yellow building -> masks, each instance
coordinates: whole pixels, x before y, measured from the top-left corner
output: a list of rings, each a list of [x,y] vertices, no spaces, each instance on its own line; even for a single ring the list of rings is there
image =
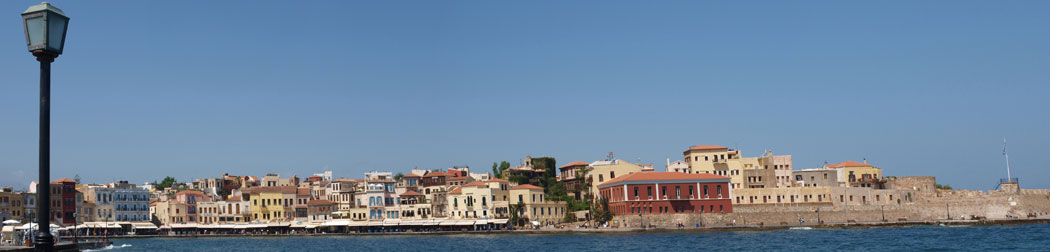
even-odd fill
[[[587,172],[586,179],[590,181],[590,189],[587,193],[593,195],[599,193],[598,185],[605,182],[613,179],[617,177],[633,173],[645,171],[653,171],[653,165],[651,164],[644,165],[631,163],[623,160],[614,159],[610,161],[608,160],[596,161],[590,164],[589,166],[591,170]]]
[[[511,209],[517,210],[520,222],[516,225],[527,225],[522,221],[527,220],[530,222],[537,222],[541,225],[545,225],[561,223],[567,213],[566,202],[562,201],[552,201],[545,199],[543,188],[527,184],[517,186],[511,188],[509,193],[510,197],[509,205]]]
[[[713,145],[696,145],[683,152],[684,160],[689,166],[687,170],[695,174],[706,173],[730,177],[730,185],[731,189],[748,188],[764,188],[789,187],[790,183],[784,183],[790,180],[791,156],[773,156],[770,151],[759,157],[743,157],[739,150],[733,150],[726,147]]]
[[[250,208],[252,221],[260,222],[281,221],[291,220],[294,213],[286,211],[287,207],[292,206],[297,191],[296,187],[290,186],[278,186],[274,187],[256,187],[251,189],[251,203]]]
[[[834,169],[837,171],[839,184],[842,186],[851,187],[876,187],[877,183],[883,179],[882,173],[881,169],[869,164],[865,161],[862,163],[851,161],[846,161],[836,164],[828,164],[823,167],[829,169]]]

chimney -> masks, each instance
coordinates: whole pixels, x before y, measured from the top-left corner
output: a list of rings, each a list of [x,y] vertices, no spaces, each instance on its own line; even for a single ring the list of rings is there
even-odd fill
[[[863,163],[866,164],[867,164],[866,158],[863,158]]]
[[[670,163],[671,163],[669,158],[665,159],[668,161],[666,161],[667,163],[667,167],[669,167]]]

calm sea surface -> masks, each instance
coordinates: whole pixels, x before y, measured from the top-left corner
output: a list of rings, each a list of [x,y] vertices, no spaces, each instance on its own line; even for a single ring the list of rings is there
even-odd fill
[[[786,230],[768,231],[636,233],[630,234],[554,234],[548,235],[494,234],[352,236],[257,238],[158,238],[113,240],[116,247],[107,251],[349,251],[354,250],[377,251],[527,251],[534,252],[557,251],[680,251],[706,250],[765,251],[1014,251],[1050,251],[1050,224],[956,227],[921,226],[898,228]]]

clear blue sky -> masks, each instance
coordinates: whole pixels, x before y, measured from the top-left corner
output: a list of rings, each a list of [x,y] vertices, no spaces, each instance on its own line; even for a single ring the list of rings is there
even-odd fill
[[[818,167],[823,163],[866,158],[890,175],[930,175],[957,188],[990,189],[1005,175],[1001,139],[1009,138],[1012,169],[1023,187],[1050,188],[1050,171],[1042,153],[1050,142],[1050,22],[1048,1],[904,1],[845,3],[838,1],[713,2],[709,1],[408,1],[330,2],[264,1],[52,1],[72,17],[65,52],[53,65],[52,179],[80,175],[85,182],[150,181],[173,175],[181,180],[230,174],[261,176],[267,172],[304,176],[328,166],[339,177],[359,177],[368,170],[404,171],[467,165],[486,172],[494,161],[506,160],[516,165],[525,155],[557,157],[558,163],[601,160],[608,151],[630,161],[654,162],[661,170],[667,157],[677,160],[689,145],[714,144],[741,149],[746,156],[757,156],[765,149],[793,156],[796,169]],[[37,176],[38,64],[26,50],[19,14],[37,1],[1,1],[0,56],[0,185],[24,188]]]

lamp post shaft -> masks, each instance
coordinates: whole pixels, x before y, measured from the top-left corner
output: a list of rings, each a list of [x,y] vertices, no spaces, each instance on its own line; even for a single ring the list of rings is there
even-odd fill
[[[54,241],[49,229],[51,216],[50,209],[51,200],[49,151],[50,135],[50,69],[53,58],[44,56],[44,57],[37,56],[40,63],[40,104],[39,143],[39,179],[37,192],[38,230],[36,237],[35,246],[38,251],[53,251],[54,245]]]

